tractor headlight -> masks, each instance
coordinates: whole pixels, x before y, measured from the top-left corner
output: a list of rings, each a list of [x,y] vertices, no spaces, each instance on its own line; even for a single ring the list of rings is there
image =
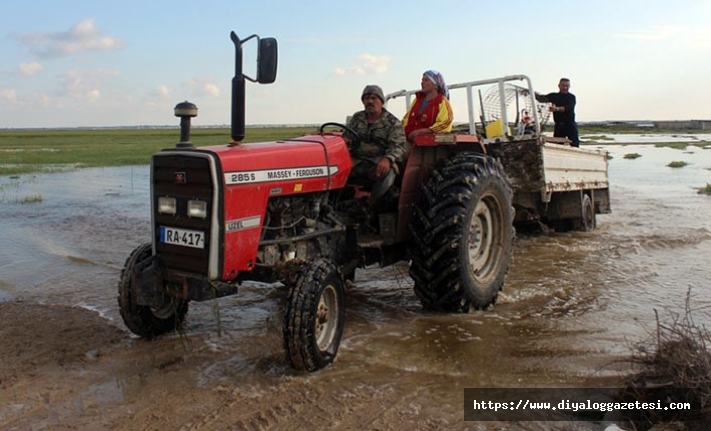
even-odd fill
[[[163,214],[176,214],[177,210],[177,202],[175,198],[169,197],[159,197],[158,202],[158,213]]]
[[[207,217],[207,202],[199,200],[189,200],[187,207],[187,213],[189,217],[198,218],[203,218],[203,219]]]

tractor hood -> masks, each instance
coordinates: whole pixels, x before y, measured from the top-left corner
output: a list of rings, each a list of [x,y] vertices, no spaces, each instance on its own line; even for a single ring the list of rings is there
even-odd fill
[[[328,190],[344,186],[353,165],[346,145],[340,134],[309,135],[291,140],[244,144],[236,146],[203,147],[199,150],[213,152],[219,158],[224,184],[228,187],[248,186],[269,189],[271,195],[303,193]]]
[[[200,270],[209,274],[210,279],[233,280],[239,273],[253,270],[263,225],[268,216],[266,210],[269,200],[283,197],[296,198],[301,194],[320,193],[344,187],[353,165],[345,141],[338,133],[327,133],[283,141],[202,147],[190,149],[167,149],[153,155],[152,163],[154,235],[159,246],[169,250],[163,250],[164,258],[174,246],[161,243],[156,232],[163,226],[182,229],[189,233],[204,233],[207,237],[204,250],[198,250],[202,259],[185,259],[186,254],[183,246],[172,264],[177,268],[183,268],[189,264],[201,264]],[[189,201],[206,201],[207,215],[204,219],[191,217],[186,214]],[[158,211],[160,197],[174,198],[176,210],[172,213]]]

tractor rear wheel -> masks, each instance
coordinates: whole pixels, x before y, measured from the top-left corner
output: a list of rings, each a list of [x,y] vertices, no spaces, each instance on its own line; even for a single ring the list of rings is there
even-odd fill
[[[319,259],[300,267],[290,291],[283,331],[284,344],[288,360],[295,369],[312,372],[324,368],[335,359],[345,323],[345,292],[343,278],[333,263],[326,259]]]
[[[412,254],[410,273],[415,282],[415,291],[425,309],[452,312],[467,312],[470,308],[483,309],[494,303],[503,285],[510,261],[514,236],[513,223],[512,193],[506,176],[500,163],[491,157],[475,153],[461,153],[440,162],[423,184],[410,226],[413,236],[415,247]]]
[[[133,291],[133,275],[135,266],[151,257],[152,249],[150,242],[136,248],[126,260],[118,286],[118,301],[121,315],[127,327],[137,335],[147,338],[153,338],[170,331],[180,328],[187,312],[189,302],[169,295],[164,295],[160,307],[143,306],[136,303]]]

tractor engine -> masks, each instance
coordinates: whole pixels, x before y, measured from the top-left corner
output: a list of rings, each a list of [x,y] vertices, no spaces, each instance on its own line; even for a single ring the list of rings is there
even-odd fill
[[[304,260],[309,260],[321,256],[330,258],[337,253],[338,244],[331,244],[329,235],[315,235],[335,229],[339,224],[337,220],[327,218],[331,211],[328,202],[328,195],[324,193],[314,193],[310,195],[281,197],[270,200],[267,205],[258,254],[258,264],[275,267],[296,258]]]

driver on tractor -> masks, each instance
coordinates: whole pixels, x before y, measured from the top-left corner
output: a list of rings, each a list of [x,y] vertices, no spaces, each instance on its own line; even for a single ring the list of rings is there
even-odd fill
[[[347,126],[357,133],[359,137],[351,137],[347,132],[344,136],[347,141],[354,166],[349,177],[349,183],[363,186],[370,191],[370,207],[377,211],[382,210],[380,200],[392,188],[409,151],[409,145],[406,140],[403,127],[399,119],[384,108],[385,97],[382,89],[376,85],[368,85],[364,88],[361,98],[364,110],[355,113],[348,122]]]

